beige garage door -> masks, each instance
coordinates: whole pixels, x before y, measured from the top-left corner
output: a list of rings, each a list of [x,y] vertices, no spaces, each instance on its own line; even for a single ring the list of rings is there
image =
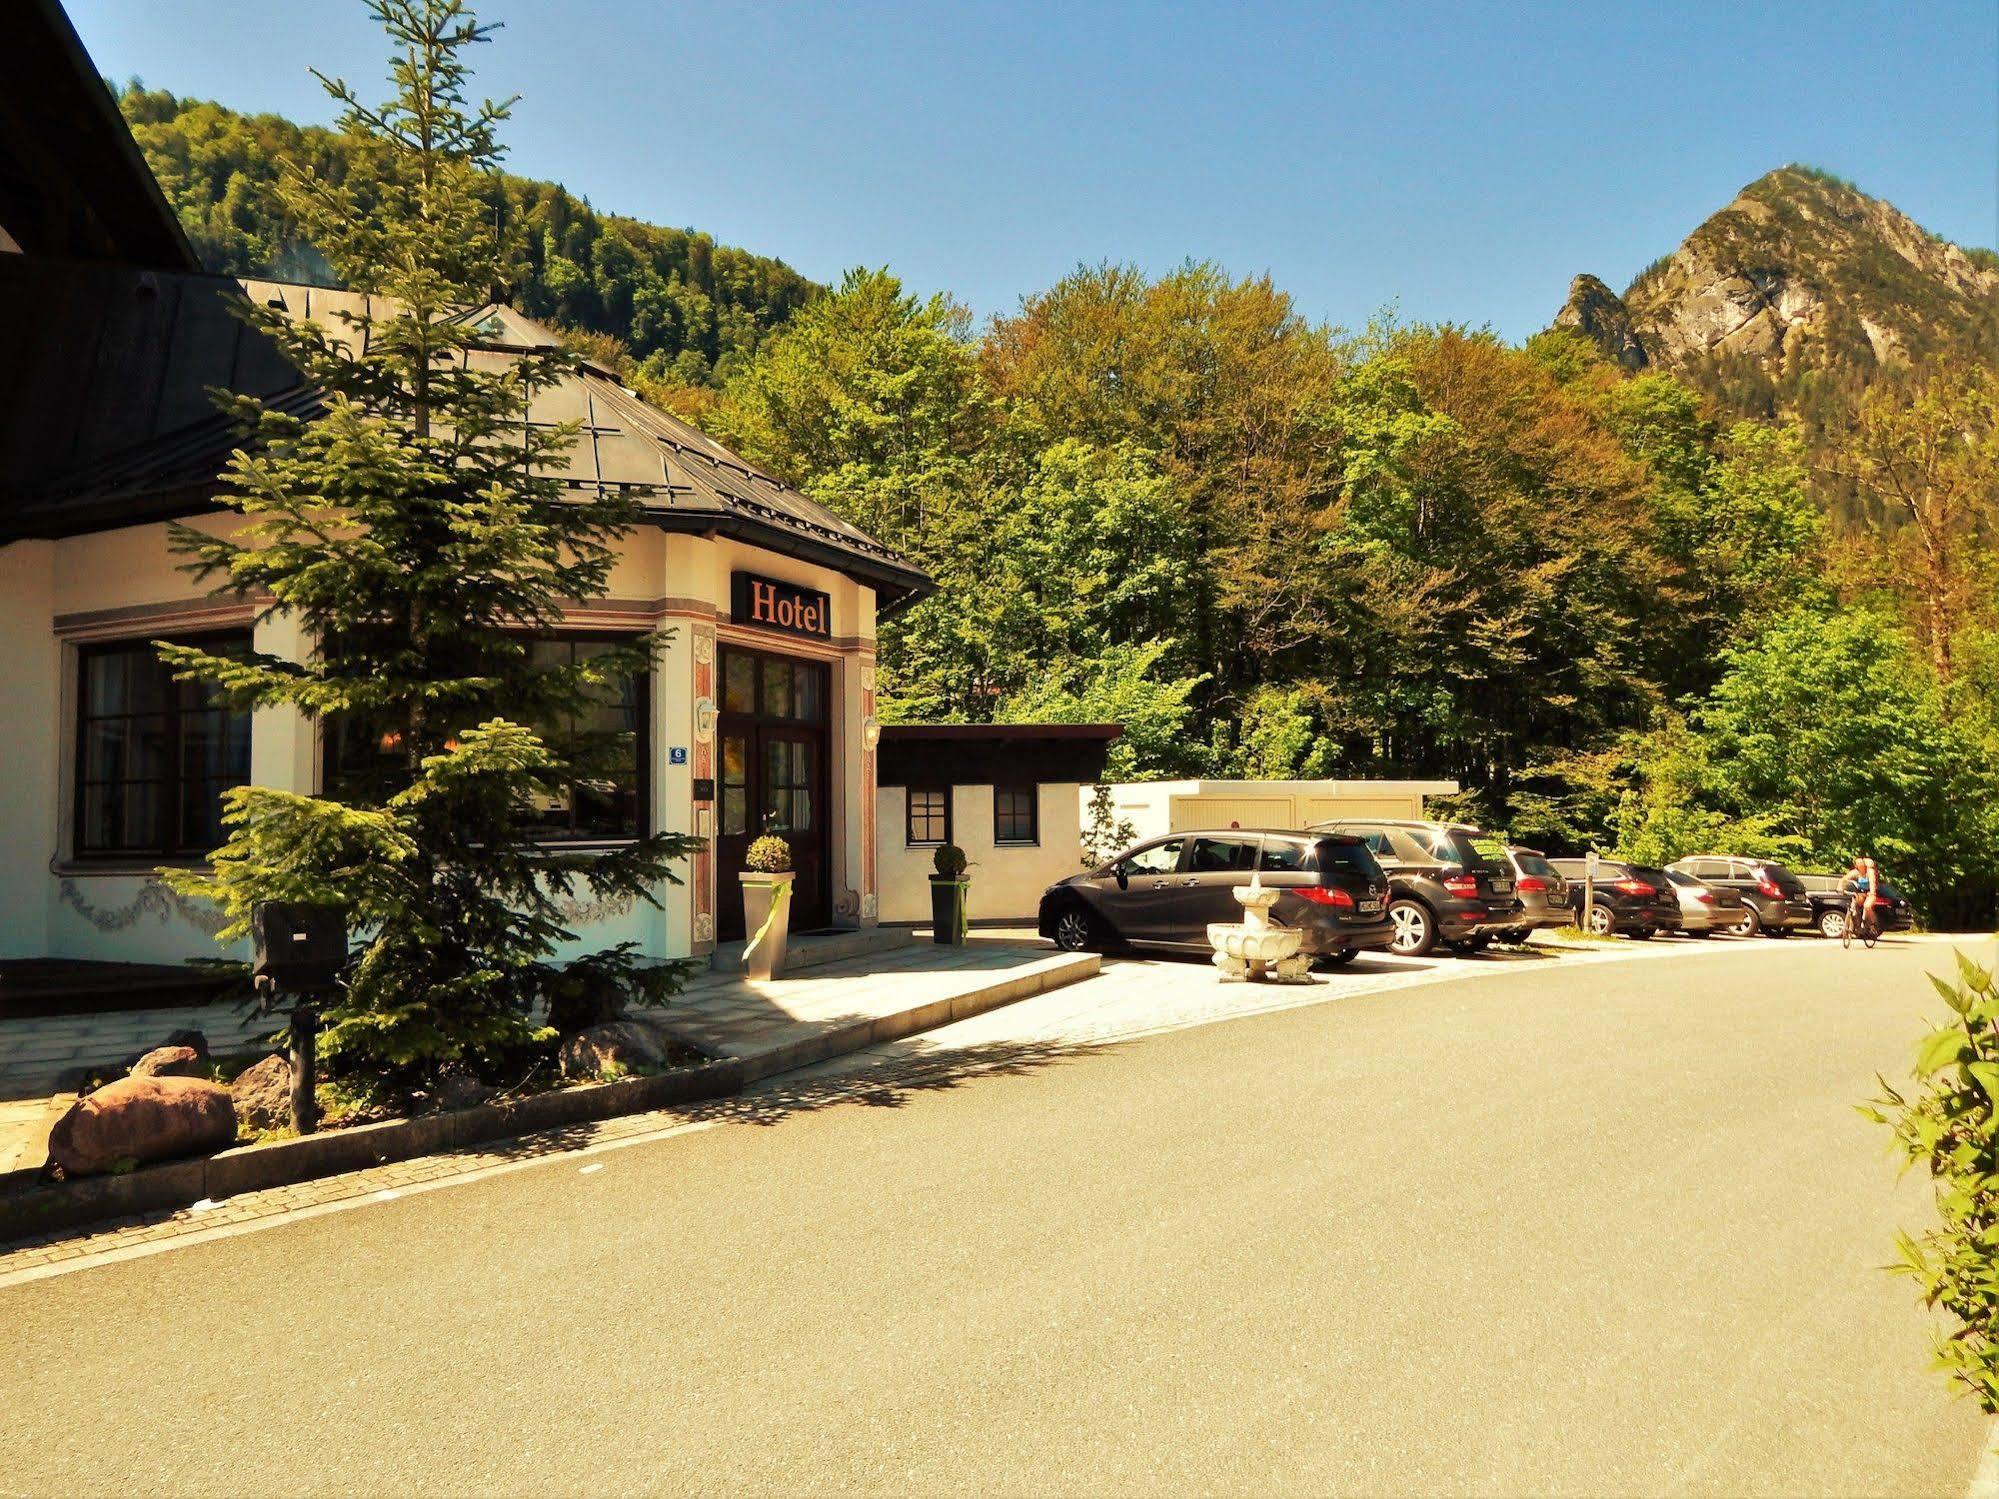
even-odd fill
[[[1300,798],[1300,813],[1306,825],[1342,818],[1369,817],[1408,820],[1420,819],[1422,815],[1420,797],[1409,795],[1390,795],[1386,796],[1321,796]]]
[[[1295,800],[1287,795],[1253,796],[1189,795],[1170,797],[1169,824],[1172,831],[1194,828],[1227,828],[1233,825],[1248,828],[1289,828],[1294,826]]]

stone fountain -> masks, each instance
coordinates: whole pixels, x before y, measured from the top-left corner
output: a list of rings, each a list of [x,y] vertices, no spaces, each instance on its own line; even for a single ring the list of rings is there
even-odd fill
[[[1212,960],[1226,982],[1264,978],[1281,983],[1310,983],[1310,957],[1300,952],[1303,934],[1299,929],[1273,923],[1268,915],[1282,891],[1261,886],[1260,877],[1253,876],[1251,884],[1234,888],[1233,894],[1245,910],[1242,923],[1210,923],[1206,930],[1215,952]]]

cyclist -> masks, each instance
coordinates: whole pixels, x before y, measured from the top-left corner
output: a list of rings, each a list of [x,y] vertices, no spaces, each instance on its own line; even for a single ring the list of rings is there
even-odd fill
[[[1870,930],[1879,935],[1878,910],[1884,899],[1880,893],[1882,881],[1877,861],[1865,854],[1856,855],[1849,870],[1840,882],[1840,889],[1849,899],[1847,918],[1849,927],[1855,934],[1865,936]]]

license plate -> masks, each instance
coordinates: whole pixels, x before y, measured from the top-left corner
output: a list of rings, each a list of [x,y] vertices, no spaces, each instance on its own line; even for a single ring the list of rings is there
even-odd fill
[[[1358,910],[1367,913],[1378,913],[1382,908],[1382,901],[1378,899],[1364,899],[1358,902]]]
[[[1510,894],[1513,889],[1513,882],[1508,879],[1493,879],[1492,888],[1495,893],[1502,894]]]

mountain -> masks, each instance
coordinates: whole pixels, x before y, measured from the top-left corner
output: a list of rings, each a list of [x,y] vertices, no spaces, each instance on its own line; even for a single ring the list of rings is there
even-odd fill
[[[1692,232],[1676,251],[1641,272],[1620,297],[1595,276],[1578,276],[1555,324],[1582,332],[1625,368],[1663,367],[1690,379],[1742,415],[1793,415],[1810,429],[1829,430],[1848,420],[1859,392],[1884,374],[1937,358],[1992,359],[1999,350],[1999,254],[1957,246],[1928,232],[1896,208],[1827,173],[1792,164],[1759,178]]]
[[[592,352],[648,383],[694,386],[717,383],[822,288],[779,260],[716,244],[708,235],[599,212],[557,184],[501,174],[492,187],[494,213],[516,244],[510,298],[528,315],[592,336]],[[285,225],[272,193],[282,158],[301,161],[365,194],[368,185],[350,144],[337,132],[268,114],[245,115],[214,103],[145,89],[135,81],[119,92],[119,103],[135,139],[209,270],[319,283],[332,279],[324,262]]]

